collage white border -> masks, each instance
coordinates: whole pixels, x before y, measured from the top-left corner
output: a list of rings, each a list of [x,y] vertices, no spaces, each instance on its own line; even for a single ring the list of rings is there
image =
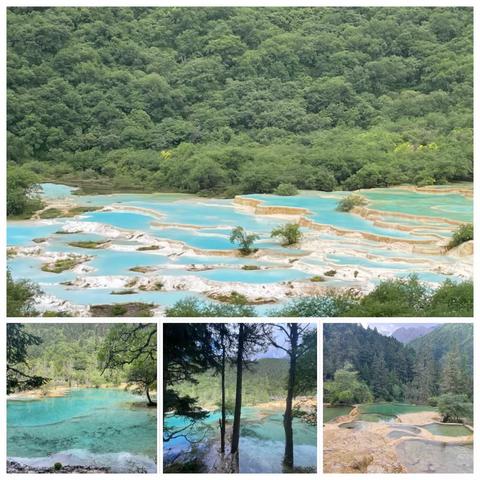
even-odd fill
[[[475,77],[474,94],[474,115],[475,127],[480,109],[478,73],[479,47],[478,29],[480,24],[480,6],[475,0],[416,0],[339,0],[335,1],[303,0],[229,0],[165,0],[52,0],[48,1],[36,0],[4,0],[0,8],[0,48],[1,80],[0,95],[2,110],[0,128],[1,160],[3,167],[0,184],[1,199],[0,214],[2,221],[2,233],[0,237],[0,251],[6,251],[6,95],[6,11],[7,7],[46,6],[59,7],[90,6],[94,7],[107,6],[156,6],[160,7],[175,6],[196,7],[219,6],[280,7],[284,6],[307,7],[356,7],[379,6],[392,7],[474,7],[474,71]],[[474,413],[477,423],[480,416],[480,340],[477,326],[472,318],[330,318],[324,319],[300,318],[294,320],[303,323],[317,323],[318,365],[318,404],[320,408],[322,393],[322,323],[329,323],[458,323],[474,323],[474,391],[475,401]],[[161,353],[163,340],[162,333],[164,323],[213,322],[225,321],[234,324],[242,319],[236,318],[232,319],[204,318],[192,319],[172,318],[166,319],[144,318],[139,319],[111,318],[79,318],[67,321],[74,323],[121,323],[152,322],[158,324],[158,384],[160,384],[163,361]],[[322,414],[319,409],[319,417],[317,441],[317,474],[254,474],[264,478],[278,478],[301,479],[316,477],[324,477],[328,479],[365,478],[367,474],[322,474],[323,458]],[[161,474],[162,466],[162,447],[161,428],[158,428],[158,474],[121,474],[122,477],[151,478],[155,476],[184,479],[203,478],[211,478],[213,474]],[[6,401],[3,401],[0,411],[0,472],[5,474],[6,454]],[[40,323],[62,323],[67,320],[60,318],[43,319],[45,318],[9,318],[7,322]],[[0,278],[0,289],[2,293],[0,304],[0,318],[6,322],[6,300],[5,273]],[[109,478],[112,474],[55,474],[72,479]],[[372,474],[377,479],[390,478],[407,479],[419,479],[422,474]],[[478,435],[474,433],[474,472],[479,472],[480,456]],[[5,347],[6,325],[0,328],[0,357],[4,366],[6,355]],[[479,231],[478,195],[474,194],[474,224],[475,236]],[[44,474],[10,474],[8,478],[19,479],[46,478]],[[245,322],[285,322],[286,318],[247,318]],[[249,474],[214,474],[215,479],[224,480],[243,477]],[[428,478],[441,478],[447,480],[456,480],[460,474],[429,474]],[[5,368],[0,365],[0,387],[5,392],[6,376]],[[480,311],[480,295],[475,287],[475,319]],[[161,392],[159,388],[157,423],[161,427]],[[474,153],[478,151],[480,141],[478,133],[474,131]],[[6,272],[6,254],[0,256],[1,271]],[[474,474],[461,474],[461,478],[474,478]],[[475,268],[474,280],[476,286],[479,276]],[[475,267],[478,265],[478,255],[476,251],[474,257]]]

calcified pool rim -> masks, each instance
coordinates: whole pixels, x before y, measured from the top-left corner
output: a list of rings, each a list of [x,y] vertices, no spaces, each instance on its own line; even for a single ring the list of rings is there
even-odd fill
[[[388,445],[393,448],[397,456],[398,460],[409,473],[427,473],[422,470],[411,470],[411,465],[416,461],[401,457],[399,448],[411,442],[419,442],[425,445],[452,447],[468,447],[473,445],[474,428],[468,424],[456,423],[444,423],[437,420],[429,419],[425,422],[408,423],[400,417],[406,413],[394,414],[390,420],[369,421],[365,419],[365,413],[361,414],[361,407],[389,406],[393,407],[402,405],[416,407],[426,412],[435,412],[434,407],[410,404],[398,404],[385,402],[377,404],[362,404],[352,406],[348,414],[335,417],[328,420],[324,425],[324,436],[326,425],[329,429],[336,428],[351,431],[353,436],[357,432],[374,430],[377,435],[382,435]],[[436,426],[447,428],[462,428],[468,433],[464,435],[455,434],[450,436],[445,433],[433,433],[428,427]],[[470,457],[473,462],[473,449]],[[442,470],[435,473],[446,473]],[[324,410],[330,406],[324,405]],[[466,471],[457,473],[470,473]]]
[[[450,276],[460,279],[471,279],[471,257],[461,258],[440,254],[438,238],[422,239],[399,237],[364,238],[363,232],[355,231],[340,234],[330,227],[318,226],[307,217],[298,218],[297,213],[306,209],[295,209],[296,216],[259,213],[251,212],[251,207],[245,207],[249,216],[271,219],[278,224],[286,220],[304,222],[305,238],[297,249],[276,247],[261,241],[258,252],[248,257],[242,257],[230,248],[221,250],[198,248],[181,240],[162,237],[162,233],[172,228],[186,232],[204,232],[207,236],[220,233],[225,236],[226,225],[210,226],[165,222],[165,214],[159,211],[163,202],[155,209],[115,203],[116,195],[86,197],[95,199],[101,197],[101,210],[65,220],[37,220],[42,225],[58,225],[60,230],[95,235],[106,241],[105,250],[132,252],[125,243],[131,242],[137,251],[143,245],[156,244],[159,251],[141,252],[158,261],[156,268],[147,268],[135,286],[137,290],[134,296],[119,298],[104,290],[115,284],[115,290],[130,290],[132,271],[113,275],[91,269],[96,260],[81,262],[74,270],[75,278],[69,280],[69,285],[59,286],[53,277],[41,281],[47,293],[39,302],[40,311],[60,307],[79,315],[88,315],[89,305],[121,303],[127,301],[141,301],[155,305],[155,315],[162,315],[164,307],[181,298],[195,295],[214,300],[234,291],[244,295],[251,304],[264,306],[261,314],[291,298],[323,294],[332,289],[353,288],[366,294],[381,280],[418,273],[422,280],[436,285]],[[23,258],[37,258],[51,262],[66,255],[56,252],[61,241],[50,233],[45,241],[34,246],[9,247],[9,252],[18,258],[9,259],[15,276],[16,264]],[[146,216],[150,231],[135,230],[88,221],[103,212],[127,212]],[[192,256],[192,266],[171,263],[169,252],[178,258]],[[183,196],[166,194],[170,206],[175,203],[184,204]],[[310,280],[325,271],[337,272],[334,277],[323,276],[321,284]],[[84,291],[92,300],[82,304],[75,303],[82,297],[73,290]],[[68,195],[68,202],[81,202],[84,197]],[[100,255],[100,250],[76,250],[89,255]],[[160,283],[165,284],[165,290],[155,293],[154,286]],[[238,206],[235,199],[228,208],[243,210],[245,206]],[[189,201],[203,202],[207,200],[188,195]],[[143,204],[150,195],[141,194]],[[9,221],[11,228],[22,223]],[[326,193],[312,192],[320,198]],[[153,198],[163,198],[162,194],[153,194]],[[132,264],[130,270],[141,265]],[[133,195],[126,195],[128,201]],[[258,271],[252,271],[256,264]]]

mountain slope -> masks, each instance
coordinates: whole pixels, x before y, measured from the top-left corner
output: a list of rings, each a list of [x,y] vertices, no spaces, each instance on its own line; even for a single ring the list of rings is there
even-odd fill
[[[397,329],[393,332],[391,336],[401,342],[405,344],[410,342],[417,338],[421,337],[427,334],[438,327],[435,326],[428,326],[430,327],[422,326],[418,326],[406,327],[404,326]]]
[[[459,323],[453,323],[440,326],[424,336],[416,339],[409,343],[409,346],[413,348],[418,352],[425,348],[431,349],[435,359],[441,363],[446,355],[457,348],[465,362],[465,364],[469,372],[473,372],[473,324]]]

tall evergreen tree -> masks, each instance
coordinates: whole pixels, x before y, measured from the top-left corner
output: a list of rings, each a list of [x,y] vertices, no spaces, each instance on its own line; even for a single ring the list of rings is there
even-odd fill
[[[432,351],[430,348],[426,347],[420,350],[417,354],[414,369],[414,378],[410,385],[409,384],[408,393],[409,399],[418,403],[427,403],[430,398],[438,394],[438,372],[435,363]]]
[[[441,393],[464,394],[468,394],[467,378],[466,380],[465,370],[462,369],[462,364],[460,354],[457,348],[452,351],[447,353],[443,361],[443,368],[441,374],[441,386],[440,384]]]
[[[252,324],[240,323],[238,328],[238,332],[236,340],[237,345],[236,358],[236,379],[235,402],[231,444],[231,455],[237,455],[239,445],[240,435],[240,428],[242,401],[243,368],[248,365],[248,359],[251,354],[265,349],[267,345],[267,338],[260,334],[264,332],[264,325],[256,323]]]
[[[287,384],[287,393],[283,423],[285,434],[285,446],[283,463],[285,471],[292,471],[294,466],[294,459],[293,428],[292,424],[293,418],[293,400],[296,393],[297,379],[297,361],[312,348],[312,344],[307,342],[303,343],[302,338],[305,333],[310,326],[308,324],[304,325],[296,323],[288,323],[286,324],[277,324],[273,326],[285,335],[286,341],[285,345],[281,345],[276,339],[273,331],[267,332],[270,342],[277,348],[282,350],[286,353],[289,360],[289,368]]]

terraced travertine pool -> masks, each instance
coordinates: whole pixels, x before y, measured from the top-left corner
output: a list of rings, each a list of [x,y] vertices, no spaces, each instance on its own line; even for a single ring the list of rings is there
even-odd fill
[[[269,195],[246,195],[245,199],[261,201],[264,206],[306,208],[303,242],[287,249],[270,236],[272,229],[289,221],[297,221],[299,217],[286,214],[260,215],[237,200],[208,199],[182,194],[150,194],[74,195],[72,187],[43,183],[43,197],[54,206],[59,202],[101,208],[75,217],[44,220],[9,221],[7,227],[7,244],[15,250],[7,262],[14,278],[27,278],[39,283],[50,304],[66,301],[76,305],[109,304],[129,301],[142,301],[164,307],[190,295],[205,298],[213,292],[238,291],[249,299],[264,298],[278,304],[290,298],[336,288],[352,287],[367,291],[386,278],[405,277],[413,273],[426,282],[437,285],[447,278],[455,280],[469,279],[472,275],[472,258],[439,254],[459,221],[472,221],[472,199],[459,193],[424,193],[402,189],[378,189],[360,192],[369,200],[368,208],[377,213],[362,215],[335,211],[337,203],[347,192],[304,192],[292,197]],[[246,257],[237,256],[228,236],[236,225],[259,235],[256,254]],[[41,271],[42,265],[58,258],[84,254],[84,262],[74,269],[57,274]],[[165,288],[153,291],[141,281],[128,295],[111,295],[114,289],[127,288],[135,278],[163,284]],[[108,241],[102,249],[88,249],[70,245],[73,241]],[[322,284],[313,284],[309,278],[323,276]],[[139,275],[138,268],[149,270]]]
[[[383,435],[386,442],[391,444],[401,465],[405,468],[408,473],[473,473],[473,431],[462,424],[444,424],[436,422],[426,424],[416,425],[406,423],[398,416],[405,414],[436,411],[432,406],[394,403],[376,403],[357,405],[359,414],[349,421],[343,421],[337,425],[328,424],[328,428],[338,428],[351,432],[351,436],[368,434]],[[351,407],[324,407],[324,423],[334,421],[344,415],[347,408],[350,412]]]
[[[139,396],[119,389],[92,389],[80,388],[71,390],[66,396],[37,399],[7,400],[7,455],[9,459],[33,467],[52,467],[56,461],[64,465],[99,466],[108,468],[115,473],[132,473],[140,471],[155,473],[157,454],[157,432],[156,409],[146,407],[146,400]]]

